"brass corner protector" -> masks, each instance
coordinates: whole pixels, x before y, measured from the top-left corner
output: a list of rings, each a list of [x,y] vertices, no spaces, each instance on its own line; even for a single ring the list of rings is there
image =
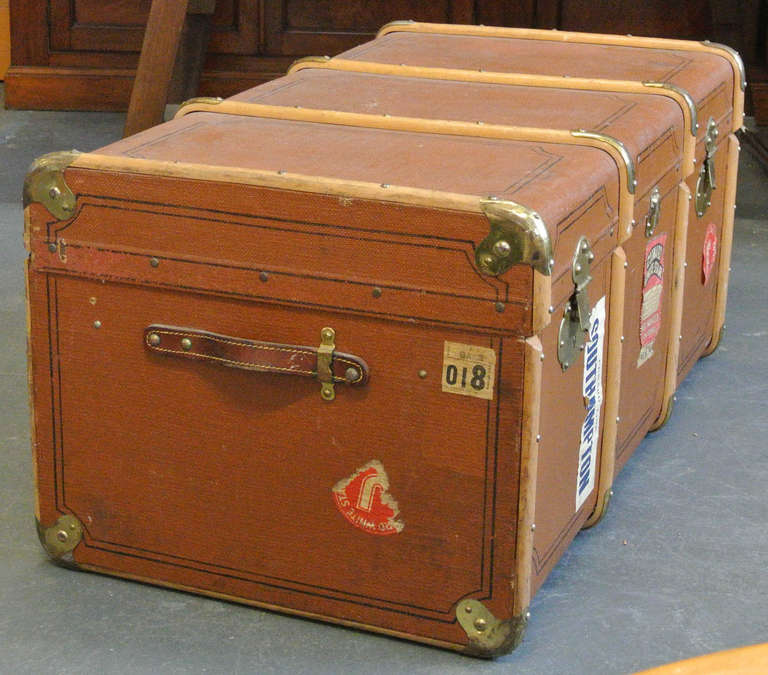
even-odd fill
[[[83,527],[80,521],[74,516],[70,514],[65,514],[49,527],[44,527],[36,518],[37,531],[42,546],[51,559],[55,562],[67,565],[75,565],[71,554],[83,538]]]
[[[590,529],[598,524],[605,516],[607,512],[611,497],[613,496],[613,490],[609,488],[598,501],[593,512],[585,522],[581,529],[584,530]]]
[[[489,198],[481,201],[480,205],[490,224],[490,233],[476,246],[475,257],[476,263],[481,272],[489,275],[498,276],[517,264],[527,264],[546,276],[551,275],[553,265],[552,246],[548,231],[541,217],[535,211],[514,202]]]
[[[297,70],[300,70],[305,64],[324,63],[330,61],[330,56],[324,56],[310,55],[298,59],[292,62],[285,74],[290,74]]]
[[[528,611],[524,610],[521,615],[505,620],[498,620],[480,601],[473,599],[459,601],[455,611],[458,622],[469,638],[469,642],[464,651],[468,654],[485,658],[491,658],[508,653],[516,648],[522,641],[529,615]]]
[[[742,59],[738,51],[727,45],[706,40],[701,43],[707,46],[725,51],[731,55],[735,62],[739,71],[740,77],[740,87],[743,92],[746,88],[747,84],[745,67]]]
[[[698,127],[697,109],[696,104],[691,95],[683,88],[667,82],[649,81],[644,81],[643,85],[647,87],[656,88],[661,88],[676,92],[684,100],[690,116],[690,131],[693,136],[696,136],[699,126]]]
[[[25,208],[35,202],[43,204],[51,214],[60,220],[66,220],[74,215],[76,203],[76,197],[64,180],[64,170],[81,154],[75,150],[50,153],[44,155],[33,162],[24,181],[23,192],[23,204]]]
[[[599,132],[593,132],[581,129],[571,131],[572,136],[580,138],[587,138],[599,141],[612,147],[617,151],[626,167],[627,177],[627,189],[630,194],[634,194],[637,185],[634,162],[631,156],[623,143],[619,140],[610,135]]]

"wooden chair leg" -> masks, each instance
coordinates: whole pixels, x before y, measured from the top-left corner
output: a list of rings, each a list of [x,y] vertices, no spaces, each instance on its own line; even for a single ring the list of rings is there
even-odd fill
[[[215,8],[215,0],[153,0],[148,21],[124,130],[124,136],[132,135],[162,122],[166,104],[171,97],[176,101],[193,96],[197,89],[207,46],[210,18]]]

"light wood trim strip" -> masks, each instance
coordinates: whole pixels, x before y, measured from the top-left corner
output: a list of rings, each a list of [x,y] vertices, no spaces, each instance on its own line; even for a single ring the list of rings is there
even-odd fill
[[[428,79],[471,82],[559,89],[657,95],[672,99],[680,106],[684,122],[683,141],[683,172],[686,177],[694,172],[696,142],[694,110],[690,108],[690,101],[680,91],[633,81],[572,77],[567,78],[546,75],[493,72],[446,68],[399,65],[336,58],[330,59],[310,57],[298,60],[288,69],[288,74],[307,69],[319,69]]]
[[[396,21],[385,25],[378,31],[377,38],[395,32],[408,32],[489,37],[500,37],[602,45],[608,45],[707,53],[717,54],[729,62],[734,72],[733,101],[733,131],[740,129],[743,123],[744,109],[744,68],[742,60],[734,50],[714,43],[674,39],[591,33],[538,29],[428,23],[409,21]]]
[[[482,214],[479,197],[463,194],[397,186],[386,187],[373,183],[290,173],[282,173],[236,167],[216,166],[91,153],[83,153],[69,167],[95,170],[240,184],[329,195],[398,203],[433,208],[440,208]]]
[[[727,140],[727,158],[723,221],[720,244],[719,259],[719,264],[712,339],[703,355],[709,355],[717,348],[725,321],[733,238],[738,165],[740,146],[739,142],[734,134],[730,134]]]
[[[609,302],[609,318],[606,367],[606,390],[603,431],[598,482],[598,497],[595,509],[584,524],[583,528],[591,527],[601,520],[606,511],[615,473],[616,441],[618,424],[617,420],[621,390],[622,338],[624,318],[626,275],[626,254],[623,248],[619,247],[612,253],[611,264],[611,296]]]
[[[533,274],[532,311],[532,333],[539,334],[551,321],[551,316],[549,312],[549,308],[551,304],[552,280],[552,276],[546,276],[534,268]]]
[[[530,606],[533,547],[533,534],[532,527],[535,521],[535,513],[539,435],[540,431],[540,411],[542,390],[542,370],[543,348],[539,338],[535,336],[525,340],[524,351],[524,375],[522,429],[520,452],[520,480],[519,484],[516,555],[515,560],[513,615],[518,617]]]
[[[613,144],[597,138],[577,137],[570,130],[549,129],[428,119],[344,112],[320,109],[311,109],[232,101],[211,103],[193,100],[177,112],[176,118],[195,112],[206,112],[284,120],[340,125],[345,126],[471,137],[540,142],[593,147],[607,152],[617,165],[619,176],[619,226],[622,232],[626,232],[630,225],[634,206],[634,186],[630,187],[633,169],[627,162],[632,160],[623,155]]]
[[[677,373],[679,358],[684,296],[687,235],[691,195],[690,190],[684,182],[678,186],[678,193],[676,223],[673,248],[673,288],[670,309],[668,346],[667,351],[662,410],[651,428],[653,430],[660,428],[669,416],[671,409],[672,401],[677,385]]]

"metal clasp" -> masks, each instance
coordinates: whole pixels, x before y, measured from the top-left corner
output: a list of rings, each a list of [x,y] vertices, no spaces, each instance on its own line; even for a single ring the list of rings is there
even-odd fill
[[[574,362],[585,343],[585,331],[589,330],[589,319],[591,311],[588,293],[588,286],[591,280],[591,264],[595,257],[588,239],[582,235],[579,241],[574,256],[572,266],[572,277],[575,286],[574,293],[566,304],[558,335],[558,359],[564,372]]]
[[[702,217],[710,205],[712,192],[716,187],[714,156],[717,149],[717,138],[719,134],[717,124],[714,119],[710,117],[705,138],[705,156],[700,171],[697,182],[695,200],[696,212],[699,217]]]
[[[335,398],[335,393],[332,368],[333,353],[335,349],[335,330],[329,327],[324,327],[321,331],[321,343],[317,351],[317,377],[321,384],[321,397],[327,401],[333,401]]]
[[[645,228],[645,233],[646,237],[651,237],[653,234],[658,224],[660,216],[661,198],[661,194],[658,187],[654,187],[650,195],[650,203],[648,213],[646,217]]]

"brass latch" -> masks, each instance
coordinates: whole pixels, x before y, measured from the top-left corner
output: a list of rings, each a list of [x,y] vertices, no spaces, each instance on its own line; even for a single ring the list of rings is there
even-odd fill
[[[717,139],[719,132],[715,120],[710,117],[705,138],[705,156],[700,171],[697,182],[695,200],[696,212],[699,217],[702,217],[710,205],[712,192],[716,187],[714,156],[717,148]]]
[[[317,377],[321,383],[321,397],[327,401],[333,401],[335,397],[335,392],[332,365],[333,354],[335,347],[335,332],[333,328],[326,327],[321,330],[321,343],[317,351]]]
[[[650,195],[650,201],[648,213],[646,217],[645,228],[645,236],[650,237],[652,236],[658,224],[660,216],[661,198],[661,194],[658,187],[654,187]]]
[[[582,236],[579,241],[574,256],[572,266],[572,277],[575,287],[574,292],[566,304],[558,335],[558,359],[564,372],[574,362],[585,343],[585,331],[589,330],[589,319],[591,310],[588,293],[588,286],[591,279],[591,264],[594,259],[594,254],[587,238]]]

